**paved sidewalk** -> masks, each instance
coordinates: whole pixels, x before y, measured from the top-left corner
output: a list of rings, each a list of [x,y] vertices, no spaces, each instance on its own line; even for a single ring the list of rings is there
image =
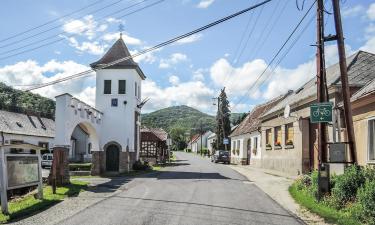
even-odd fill
[[[298,205],[290,195],[288,189],[291,184],[296,177],[287,177],[284,175],[274,171],[262,169],[250,166],[234,165],[230,165],[230,167],[245,176],[273,199],[286,209],[292,213],[300,218],[308,224],[326,224],[323,219]]]

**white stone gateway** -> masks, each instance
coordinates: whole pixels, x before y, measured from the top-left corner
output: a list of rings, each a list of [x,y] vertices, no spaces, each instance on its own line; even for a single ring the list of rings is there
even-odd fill
[[[103,57],[99,61],[95,62],[90,65],[96,72],[96,93],[95,108],[73,97],[69,94],[64,94],[56,97],[56,123],[55,150],[62,150],[67,151],[71,146],[71,136],[74,129],[78,125],[88,133],[91,149],[93,166],[92,171],[93,175],[101,174],[107,172],[124,172],[129,170],[131,166],[139,157],[140,135],[140,124],[141,82],[146,78],[137,63],[130,59],[102,69],[100,67],[117,60],[130,56],[130,54],[121,36]]]

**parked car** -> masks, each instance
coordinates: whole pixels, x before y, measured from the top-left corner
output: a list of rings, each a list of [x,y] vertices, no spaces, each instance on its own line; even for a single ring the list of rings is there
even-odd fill
[[[223,162],[225,165],[225,163],[229,164],[230,162],[229,151],[221,150],[217,150],[219,151],[216,151],[214,155],[211,156],[211,162],[216,162],[214,163]]]
[[[42,158],[41,163],[41,167],[43,168],[47,167],[51,167],[52,166],[53,154],[51,153],[45,153],[47,154],[43,154],[41,158]]]

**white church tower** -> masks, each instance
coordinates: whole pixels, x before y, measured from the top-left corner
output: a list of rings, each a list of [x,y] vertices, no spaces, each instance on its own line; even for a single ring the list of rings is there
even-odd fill
[[[96,173],[100,173],[108,171],[119,172],[127,171],[135,161],[139,158],[140,138],[140,110],[142,81],[146,78],[139,66],[131,58],[108,67],[100,68],[102,66],[107,64],[130,56],[129,51],[120,34],[120,37],[102,58],[90,65],[96,72],[96,95],[95,108],[103,113],[102,120],[101,119],[99,141],[100,151],[94,153],[92,159],[95,166]]]

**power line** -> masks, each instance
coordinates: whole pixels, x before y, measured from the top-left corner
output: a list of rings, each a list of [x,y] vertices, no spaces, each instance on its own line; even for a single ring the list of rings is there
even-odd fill
[[[73,37],[77,35],[78,34],[72,34],[66,37],[62,37],[56,40],[51,41],[47,43],[40,45],[30,49],[26,49],[26,50],[9,55],[0,58],[0,60],[2,60],[7,59],[25,53],[39,49],[52,44],[65,40],[67,38]],[[166,0],[160,0],[158,1],[153,3],[128,13],[121,16],[116,19],[121,18],[134,14],[147,8],[149,8],[155,5],[159,4]],[[128,8],[134,6],[135,4],[133,5],[128,7]],[[36,42],[34,43],[39,43],[40,41]],[[149,0],[145,0],[142,2],[147,1]],[[67,32],[63,32],[62,34],[66,33]],[[42,39],[45,40],[49,40],[47,39]],[[140,3],[135,3],[138,4]],[[20,49],[22,49],[21,47]]]
[[[251,86],[247,92],[235,105],[236,105],[242,102],[245,97],[249,94],[253,88],[258,82],[270,67],[272,63],[273,63],[284,48],[291,38],[295,33],[300,26],[311,10],[315,4],[316,2],[316,0],[313,3],[304,15],[300,20],[296,26],[286,40],[279,49],[268,64],[267,66],[257,78],[255,82]]]
[[[0,42],[3,42],[9,40],[13,38],[18,37],[23,34],[25,34],[29,32],[37,29],[47,25],[55,22],[59,20],[67,17],[77,13],[91,7],[92,6],[97,4],[103,1],[104,0],[99,0],[95,2],[85,6],[79,9],[64,15],[57,18],[51,20],[42,24],[36,26],[23,31],[12,35],[7,37],[8,38],[1,39]]]
[[[25,37],[21,37],[21,39],[19,40],[14,41],[4,45],[0,46],[0,48],[4,48],[17,44],[22,40],[23,41],[39,36],[50,31],[54,30],[63,26],[64,25],[59,25],[52,27],[34,34]],[[105,9],[119,3],[124,0],[119,0],[103,7],[92,12],[87,13],[89,14],[93,14],[94,13]],[[82,18],[84,17],[80,17],[78,18]]]
[[[38,85],[34,87],[27,89],[29,91],[34,90],[62,82],[68,80],[84,76],[97,70],[103,69],[119,63],[128,60],[155,50],[163,47],[193,35],[208,29],[229,20],[245,13],[263,5],[273,0],[266,0],[262,2],[254,5],[247,8],[225,17],[215,21],[206,25],[184,34],[171,39],[144,50],[134,54],[130,56],[119,59],[107,64],[100,66],[94,70],[94,69],[87,70],[67,77],[50,82]]]

